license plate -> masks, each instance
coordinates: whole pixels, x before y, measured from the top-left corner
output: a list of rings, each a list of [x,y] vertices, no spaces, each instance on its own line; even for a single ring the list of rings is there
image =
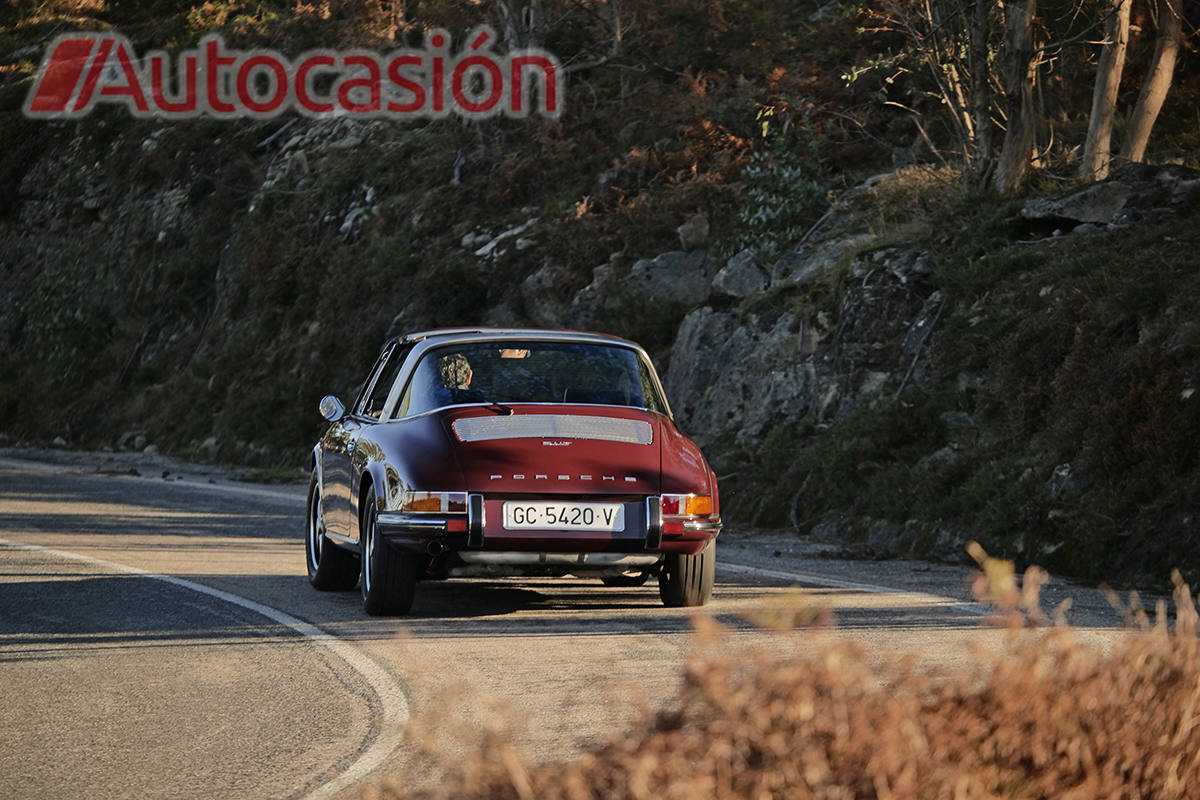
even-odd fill
[[[504,528],[513,530],[540,529],[620,532],[624,530],[624,506],[618,503],[546,502],[533,501],[528,502],[504,502]]]

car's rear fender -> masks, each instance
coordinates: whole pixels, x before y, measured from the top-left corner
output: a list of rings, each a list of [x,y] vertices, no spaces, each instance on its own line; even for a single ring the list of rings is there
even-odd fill
[[[386,498],[388,494],[388,483],[386,479],[386,472],[380,463],[368,463],[360,479],[356,508],[360,519],[365,508],[368,494],[371,488],[375,488],[376,505],[377,509],[382,511],[386,506]]]

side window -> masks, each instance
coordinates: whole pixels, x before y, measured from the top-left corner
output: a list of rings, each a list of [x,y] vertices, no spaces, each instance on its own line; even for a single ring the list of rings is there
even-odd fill
[[[649,410],[662,413],[664,408],[653,380],[650,366],[638,359],[638,366],[639,380],[642,396],[641,400],[645,408]]]
[[[394,348],[383,365],[361,409],[363,415],[379,419],[388,396],[398,376],[405,359],[412,348],[412,344]]]
[[[358,413],[365,404],[368,392],[372,389],[372,379],[380,372],[391,353],[395,349],[394,345],[388,347],[382,352],[367,374],[364,382],[356,394],[354,401],[350,409],[354,413]]]
[[[445,351],[434,351],[424,356],[415,368],[411,380],[395,413],[398,417],[422,413],[454,402],[450,390],[446,388],[437,367],[440,358],[438,354]]]

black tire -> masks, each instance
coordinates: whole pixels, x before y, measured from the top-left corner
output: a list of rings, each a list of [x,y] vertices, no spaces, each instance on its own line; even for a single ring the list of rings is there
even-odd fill
[[[306,560],[309,581],[314,588],[324,591],[344,591],[353,589],[358,580],[359,564],[353,553],[331,542],[325,534],[319,484],[317,474],[314,470],[308,493],[306,527]]]
[[[715,540],[709,543],[702,551],[694,555],[667,554],[659,578],[660,599],[666,607],[693,607],[705,605],[711,599],[715,569]]]
[[[403,615],[409,611],[413,602],[418,575],[418,562],[416,558],[393,547],[386,540],[376,536],[376,523],[378,512],[375,490],[371,486],[360,511],[360,541],[362,576],[361,585],[364,611],[373,616]]]
[[[612,576],[606,576],[601,578],[603,585],[610,587],[639,587],[643,585],[647,582],[649,576],[649,572],[639,572],[641,573]]]

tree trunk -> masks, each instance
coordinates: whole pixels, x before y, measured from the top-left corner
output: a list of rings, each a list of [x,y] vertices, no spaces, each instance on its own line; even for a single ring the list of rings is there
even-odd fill
[[[1132,162],[1140,162],[1144,160],[1146,146],[1153,127],[1172,82],[1176,59],[1182,37],[1181,0],[1157,0],[1157,33],[1156,48],[1149,76],[1142,88],[1130,122],[1128,134],[1122,150],[1122,156]]]
[[[971,111],[974,122],[974,146],[971,161],[973,180],[977,186],[985,186],[990,179],[994,163],[991,110],[992,98],[988,69],[990,32],[989,10],[994,4],[989,0],[976,0],[971,13],[968,37],[968,60],[971,82]]]
[[[1106,12],[1105,41],[1098,64],[1088,131],[1080,173],[1082,177],[1092,180],[1102,180],[1108,175],[1111,158],[1111,133],[1128,41],[1131,0],[1112,0]]]
[[[1007,127],[996,169],[993,186],[999,193],[1007,195],[1015,194],[1023,188],[1029,173],[1036,136],[1037,121],[1033,101],[1033,92],[1038,64],[1033,45],[1033,19],[1036,12],[1036,0],[1011,0],[1005,4],[1006,26],[1003,57],[1007,114]]]

